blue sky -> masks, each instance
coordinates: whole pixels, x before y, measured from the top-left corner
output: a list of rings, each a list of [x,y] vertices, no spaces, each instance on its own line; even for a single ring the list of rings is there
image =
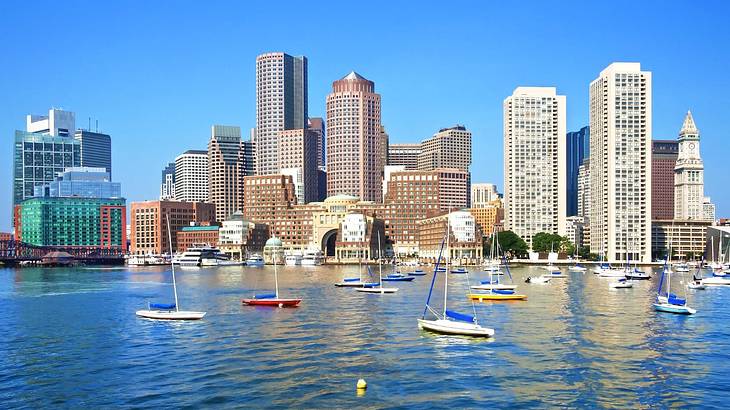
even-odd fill
[[[676,138],[686,110],[691,109],[702,135],[706,193],[718,204],[718,216],[730,216],[730,191],[726,189],[724,161],[728,152],[730,37],[730,2],[618,1],[598,3],[581,1],[463,2],[208,2],[39,2],[0,2],[0,135],[4,135],[0,153],[0,231],[10,228],[12,141],[14,129],[23,129],[27,113],[43,113],[53,106],[77,112],[77,127],[87,127],[89,117],[99,120],[101,130],[112,134],[114,174],[129,201],[157,198],[161,168],[183,150],[206,147],[211,124],[240,125],[245,131],[255,125],[255,56],[263,52],[280,51],[309,57],[309,115],[322,117],[331,82],[354,70],[374,81],[382,99],[382,119],[393,142],[417,142],[442,127],[464,123],[473,133],[473,181],[496,182],[502,190],[502,100],[518,86],[554,86],[567,98],[568,130],[575,130],[588,123],[588,85],[612,61],[637,61],[653,73],[653,126],[655,139]]]

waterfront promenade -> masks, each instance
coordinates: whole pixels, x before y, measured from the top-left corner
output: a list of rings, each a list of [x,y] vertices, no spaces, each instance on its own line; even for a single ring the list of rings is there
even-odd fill
[[[556,407],[606,408],[723,407],[730,397],[723,381],[730,371],[729,312],[725,307],[730,290],[716,288],[689,294],[689,301],[699,312],[691,317],[658,314],[651,308],[659,278],[637,283],[633,289],[610,290],[606,279],[575,272],[546,286],[524,284],[523,277],[543,273],[536,267],[514,267],[513,273],[528,301],[475,305],[481,322],[497,331],[492,340],[439,336],[417,330],[416,319],[422,314],[431,274],[409,283],[398,283],[399,292],[391,295],[368,295],[332,286],[347,272],[355,272],[357,267],[279,267],[280,286],[289,295],[304,298],[300,308],[290,309],[242,307],[240,299],[272,286],[272,268],[181,269],[177,272],[181,306],[209,312],[201,322],[153,322],[133,315],[149,301],[166,302],[172,298],[169,267],[129,268],[0,269],[0,331],[3,335],[0,353],[0,397],[5,408],[217,407],[274,408],[415,407],[419,408]],[[451,275],[450,299],[460,311],[470,312],[463,275]],[[369,387],[363,396],[356,395],[355,381],[364,377]],[[472,281],[486,277],[480,272]]]

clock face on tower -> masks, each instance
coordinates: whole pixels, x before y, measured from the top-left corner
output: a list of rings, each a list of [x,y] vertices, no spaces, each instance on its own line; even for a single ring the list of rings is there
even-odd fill
[[[695,144],[693,143],[689,143],[688,147],[690,151],[693,151],[695,148]]]

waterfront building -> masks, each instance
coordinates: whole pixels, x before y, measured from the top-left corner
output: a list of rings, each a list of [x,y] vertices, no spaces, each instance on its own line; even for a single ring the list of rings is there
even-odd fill
[[[213,125],[211,129],[211,137],[209,141],[207,153],[208,195],[208,201],[216,205],[216,219],[221,221],[226,219],[235,212],[242,209],[244,191],[243,187],[244,165],[244,152],[242,144],[240,127],[233,126]]]
[[[185,202],[207,202],[209,197],[208,166],[208,152],[205,150],[189,150],[175,158],[175,200]]]
[[[483,208],[491,206],[495,200],[499,200],[500,198],[495,184],[487,183],[475,183],[471,185],[471,193],[470,197],[471,201],[470,208]]]
[[[162,174],[160,190],[160,200],[173,200],[175,196],[175,163],[171,162],[163,169]]]
[[[242,168],[243,176],[252,176],[256,174],[256,158],[255,143],[252,141],[242,141],[243,161]]]
[[[336,258],[338,262],[355,263],[361,260],[367,261],[375,258],[379,251],[378,242],[379,236],[382,242],[385,235],[383,221],[365,214],[352,212],[348,214],[342,219],[335,248],[336,250]]]
[[[651,185],[652,189],[652,210],[651,214],[653,220],[670,220],[674,218],[675,208],[675,166],[679,151],[679,143],[675,140],[652,140],[652,180]]]
[[[500,225],[504,217],[504,210],[502,200],[498,197],[487,204],[483,204],[483,206],[470,208],[469,211],[474,218],[481,231],[484,236],[489,236],[498,229],[495,228]]]
[[[277,228],[288,222],[286,212],[292,205],[296,204],[295,185],[291,175],[273,174],[271,175],[244,176],[244,201],[243,216],[248,220],[267,225],[269,229],[269,237],[275,236],[281,238]]]
[[[92,249],[114,249],[125,252],[127,248],[125,198],[63,197],[49,197],[29,198],[16,206],[14,222],[16,239],[33,245]]]
[[[468,207],[468,194],[469,172],[461,169],[445,168],[431,171],[409,171],[391,172],[388,184],[388,188],[383,209],[380,213],[385,222],[386,235],[394,247],[394,252],[400,255],[413,255],[418,253],[418,229],[417,222],[425,218],[439,213],[457,209],[462,209]]]
[[[720,219],[719,224],[706,227],[706,234],[704,256],[705,260],[709,262],[726,261],[728,257],[728,250],[730,250],[730,222],[724,219]]]
[[[590,128],[586,126],[577,131],[566,133],[566,153],[567,163],[566,170],[567,174],[566,179],[566,208],[567,216],[571,216],[578,215],[578,190],[579,168],[583,163],[585,159],[589,158],[590,138]]]
[[[448,255],[444,250],[443,257],[449,257],[452,265],[481,263],[482,257],[483,235],[480,231],[473,216],[467,211],[462,210],[443,214],[424,219],[418,222],[419,254],[419,260],[423,263],[435,263],[440,255],[442,241],[445,237],[447,226],[449,226],[450,243]]]
[[[611,63],[590,85],[590,151],[591,205],[590,210],[591,252],[598,254],[605,253],[609,262],[626,260],[628,254],[631,260],[651,261],[651,242],[652,176],[651,172],[652,120],[652,72],[642,71],[639,63]]]
[[[672,250],[672,260],[690,260],[694,259],[701,260],[706,247],[706,240],[708,240],[707,231],[712,223],[711,221],[693,220],[678,220],[656,220],[652,221],[652,257],[655,259],[664,259],[670,246]]]
[[[80,166],[80,143],[76,140],[63,135],[70,124],[65,124],[61,127],[61,122],[57,121],[52,124],[56,127],[56,136],[49,134],[15,131],[13,162],[13,207],[26,199],[34,196],[35,187],[53,182],[57,176],[67,168]],[[44,128],[44,126],[35,126],[28,129],[37,129]],[[49,120],[37,120],[36,122],[46,122]]]
[[[390,181],[390,177],[392,173],[397,172],[401,172],[406,170],[406,166],[398,165],[395,166],[391,165],[386,165],[384,168],[384,173],[382,185],[383,185],[382,189],[383,195],[383,201],[384,203],[387,196],[388,186],[388,182]]]
[[[134,254],[152,254],[157,255],[170,253],[167,225],[168,216],[171,231],[172,249],[177,249],[177,236],[175,232],[185,226],[189,226],[191,222],[214,224],[216,211],[215,204],[197,202],[167,201],[151,201],[131,202],[130,217],[131,222],[130,235],[131,242],[129,251]]]
[[[295,183],[297,199],[298,203],[302,204],[318,200],[318,190],[317,145],[318,137],[317,133],[307,129],[293,129],[280,132],[280,143],[279,147],[280,163],[280,173],[293,176]]]
[[[431,137],[422,141],[420,145],[420,152],[418,156],[418,170],[427,171],[442,168],[455,168],[469,171],[472,154],[472,146],[471,142],[472,134],[462,125],[455,125],[457,126],[441,129]]]
[[[325,167],[326,161],[326,138],[325,123],[323,118],[320,117],[308,118],[307,129],[310,130],[316,134],[317,148],[317,167],[321,168]]]
[[[307,58],[303,56],[299,57],[294,57],[282,52],[272,52],[257,56],[256,61],[256,138],[255,142],[257,175],[277,174],[281,167],[279,163],[279,140],[281,131],[292,129],[307,129],[308,109],[308,87]]]
[[[566,96],[557,95],[555,87],[517,87],[512,94],[504,100],[504,177],[505,229],[510,230],[518,235],[531,247],[533,235],[542,232],[564,235],[566,211]]]
[[[189,226],[183,226],[176,233],[177,242],[176,247],[176,252],[184,252],[195,244],[207,244],[211,246],[217,246],[219,241],[219,226],[215,225],[202,225],[192,224]]]
[[[351,195],[369,201],[380,201],[382,197],[382,177],[384,164],[381,158],[383,136],[381,126],[381,97],[375,91],[374,82],[366,79],[353,71],[341,79],[333,82],[332,92],[326,97],[327,113],[327,162],[327,188],[328,196],[342,194]]]
[[[221,252],[225,253],[234,260],[242,260],[246,259],[247,255],[253,253],[262,253],[266,241],[269,237],[268,228],[265,224],[257,223],[251,221],[244,218],[243,213],[239,211],[230,216],[227,220],[223,221],[219,231],[218,246]]]
[[[704,218],[703,211],[704,189],[704,166],[700,154],[700,135],[690,111],[688,111],[679,134],[679,150],[674,172],[674,194],[675,198],[674,219],[681,219],[700,220]]]
[[[27,115],[26,120],[26,132],[31,133],[46,134],[55,137],[72,137],[75,129],[75,113],[58,109],[52,108],[47,115]]]
[[[78,167],[67,168],[53,181],[43,185],[35,186],[34,193],[34,197],[73,197],[96,198],[121,198],[121,184],[117,182],[111,182],[109,173],[103,168]]]
[[[566,219],[565,237],[578,248],[584,246],[584,227],[586,226],[586,222],[587,218],[582,216],[568,216]]]
[[[401,166],[405,167],[405,170],[418,170],[418,159],[421,152],[421,143],[401,143],[399,144],[388,144],[387,165],[390,166]]]
[[[87,130],[80,129],[75,131],[74,138],[80,142],[80,163],[82,167],[86,167],[105,168],[111,179],[112,173],[111,138],[110,135],[98,132],[94,132]]]

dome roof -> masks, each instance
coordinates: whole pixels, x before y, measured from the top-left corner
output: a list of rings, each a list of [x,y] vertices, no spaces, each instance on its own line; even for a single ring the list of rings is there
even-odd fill
[[[280,247],[282,246],[282,242],[279,238],[275,237],[272,237],[268,239],[265,244],[266,247]]]
[[[358,202],[359,198],[354,196],[343,194],[338,194],[340,195],[336,195],[328,197],[324,200],[324,203],[345,202]]]

